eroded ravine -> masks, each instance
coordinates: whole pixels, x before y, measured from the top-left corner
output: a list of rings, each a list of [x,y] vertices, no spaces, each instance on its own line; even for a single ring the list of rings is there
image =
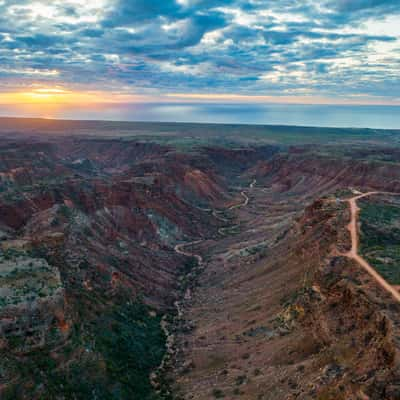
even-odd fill
[[[162,378],[165,372],[167,366],[174,355],[176,350],[175,336],[172,328],[183,319],[183,311],[182,302],[185,301],[190,300],[191,296],[190,288],[187,288],[183,296],[183,300],[177,300],[173,303],[177,314],[173,322],[168,322],[168,314],[164,315],[161,321],[161,326],[166,338],[166,349],[165,354],[161,363],[157,370],[151,374],[150,379],[152,385],[158,392],[165,391],[169,393],[169,389],[163,386],[163,382]],[[186,243],[181,243],[174,246],[174,250],[177,254],[195,258],[197,262],[196,268],[199,269],[203,268],[204,264],[203,257],[199,254],[194,253],[193,246],[200,244],[205,240],[203,239],[199,239],[194,241]],[[250,200],[245,191],[244,190],[240,193],[243,198],[243,202],[228,207],[227,210],[232,210],[248,206]],[[229,221],[228,219],[222,218],[216,215],[216,211],[212,209],[212,214],[219,219],[225,222]],[[250,189],[254,188],[256,181],[255,178],[249,185]],[[235,227],[230,227],[228,228],[221,228],[217,231],[221,234],[220,229],[232,229]],[[189,248],[193,248],[189,251],[186,251],[185,248]],[[210,211],[207,209],[203,209],[203,211]]]

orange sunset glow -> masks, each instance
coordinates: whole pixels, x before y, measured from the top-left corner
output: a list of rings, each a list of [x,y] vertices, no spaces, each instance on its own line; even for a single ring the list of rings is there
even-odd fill
[[[400,104],[400,101],[389,101],[384,98],[375,98],[372,102],[370,99],[357,96],[343,98],[339,101],[331,97],[303,96],[299,95],[295,96],[261,96],[243,95],[224,93],[217,94],[213,93],[206,94],[202,93],[166,93],[162,95],[155,96],[118,93],[107,91],[88,91],[70,90],[66,88],[58,86],[51,87],[41,86],[38,87],[34,86],[21,91],[0,93],[0,105],[4,104],[23,105],[51,105],[60,107],[64,105],[90,105],[113,104],[144,102],[204,102],[249,103],[275,103],[298,104],[364,104],[387,105]]]
[[[112,102],[117,100],[119,96],[114,96],[110,95],[105,92],[84,92],[69,90],[58,87],[40,87],[24,91],[0,93],[0,104],[56,104],[60,105],[97,103]]]

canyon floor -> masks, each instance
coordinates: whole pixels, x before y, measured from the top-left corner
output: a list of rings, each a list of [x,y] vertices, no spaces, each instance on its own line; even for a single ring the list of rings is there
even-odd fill
[[[400,193],[400,150],[397,131],[289,127],[127,123],[2,119],[0,127],[0,388],[1,399],[136,399],[140,400],[185,399],[279,399],[356,400],[400,399],[400,308],[398,260],[399,205],[394,194]]]

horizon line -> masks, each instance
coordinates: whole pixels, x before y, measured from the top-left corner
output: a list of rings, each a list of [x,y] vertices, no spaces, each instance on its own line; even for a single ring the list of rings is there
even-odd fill
[[[370,130],[393,131],[400,131],[400,128],[380,128],[345,126],[334,126],[312,125],[282,124],[243,123],[213,122],[201,122],[197,121],[191,122],[169,121],[129,120],[103,119],[76,119],[72,118],[32,117],[0,116],[0,120],[23,120],[28,121],[30,120],[48,122],[76,122],[91,123],[95,122],[102,123],[112,123],[135,124],[158,124],[189,125],[204,125],[227,126],[233,126],[264,127],[281,127],[294,128],[317,129],[337,129],[344,130],[348,129],[353,130]]]

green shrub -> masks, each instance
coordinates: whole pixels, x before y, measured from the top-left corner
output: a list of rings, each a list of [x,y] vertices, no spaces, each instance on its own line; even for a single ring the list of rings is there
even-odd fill
[[[225,396],[223,392],[219,389],[213,389],[212,393],[214,397],[214,398],[218,399],[220,398],[224,398]]]
[[[398,221],[400,217],[400,206],[395,205],[380,201],[376,199],[370,199],[367,201],[360,202],[361,206],[360,219],[361,223],[360,252],[383,277],[391,284],[400,284],[400,230],[398,226]]]

